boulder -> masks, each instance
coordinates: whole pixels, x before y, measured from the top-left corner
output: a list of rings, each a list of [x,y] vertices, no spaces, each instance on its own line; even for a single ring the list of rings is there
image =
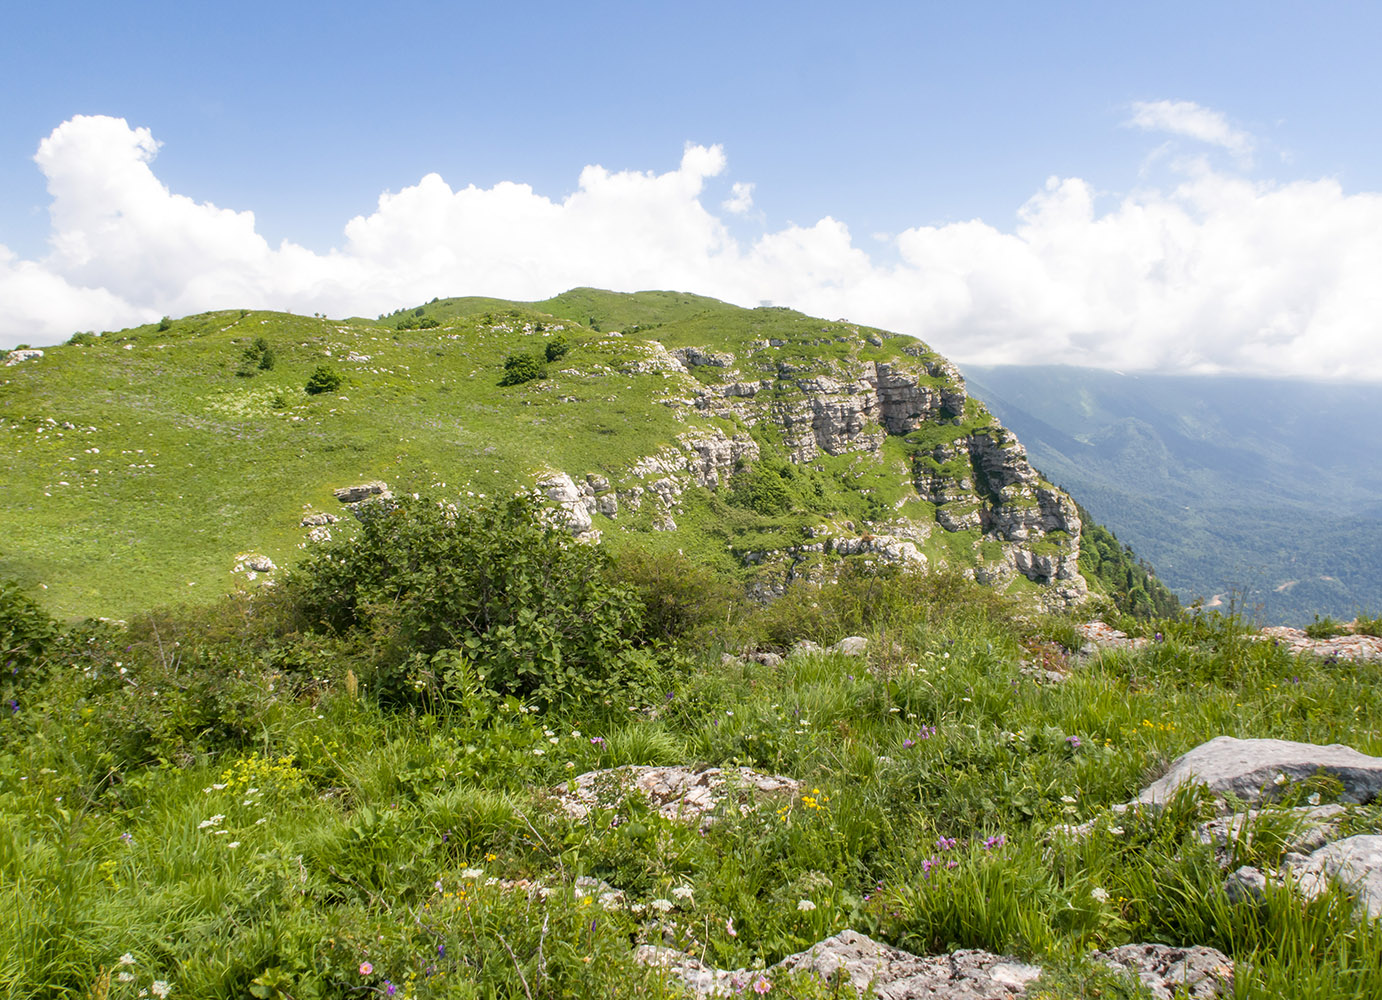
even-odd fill
[[[559,508],[559,516],[572,535],[579,537],[590,532],[592,527],[591,508],[595,505],[582,492],[570,476],[563,472],[549,472],[537,480],[537,489]]]
[[[371,481],[364,483],[341,488],[334,491],[334,495],[340,503],[350,505],[373,499],[391,499],[392,495],[387,484],[383,481]]]
[[[1358,903],[1370,919],[1382,918],[1382,835],[1356,835],[1327,845],[1296,861],[1289,857],[1283,867],[1295,880],[1298,890],[1308,898],[1322,894],[1334,880],[1357,894]]]
[[[760,975],[771,979],[780,973],[806,971],[827,980],[841,970],[852,989],[866,994],[871,985],[874,995],[885,1000],[1004,1000],[1024,994],[1026,985],[1040,975],[1040,968],[982,951],[962,950],[944,955],[922,957],[885,945],[853,930],[844,930],[804,951],[791,955],[766,970],[718,970],[695,958],[669,948],[643,946],[634,953],[636,962],[666,969],[699,997],[747,995]]]
[[[727,799],[738,801],[742,813],[750,812],[752,801],[766,797],[795,796],[801,787],[795,779],[761,773],[746,767],[735,768],[627,765],[583,773],[567,784],[553,788],[552,793],[565,813],[573,819],[585,819],[594,808],[617,806],[620,799],[631,792],[643,795],[659,814],[669,819],[698,822],[703,829],[713,821],[713,813]]]
[[[1197,829],[1197,836],[1201,843],[1211,844],[1225,852],[1245,834],[1251,839],[1261,824],[1279,821],[1287,826],[1282,843],[1287,852],[1308,853],[1321,847],[1337,837],[1343,820],[1348,814],[1347,807],[1336,804],[1285,809],[1251,809],[1202,823]]]
[[[44,357],[44,351],[37,349],[17,349],[9,352],[4,358],[4,366],[13,366],[28,360],[34,360]]]
[[[272,572],[277,568],[270,558],[265,555],[257,553],[245,553],[236,557],[234,572],[267,573]]]
[[[337,523],[340,519],[337,515],[326,513],[311,513],[304,516],[300,522],[300,527],[319,527]]]
[[[1191,1000],[1208,1000],[1231,992],[1233,965],[1228,957],[1215,949],[1202,946],[1178,947],[1156,944],[1131,944],[1095,954],[1095,958],[1115,967],[1121,967],[1133,971],[1152,996],[1160,1000],[1187,996]]]
[[[1343,784],[1342,802],[1369,803],[1382,791],[1382,758],[1368,756],[1342,744],[1320,745],[1272,739],[1241,739],[1222,735],[1199,746],[1176,759],[1163,777],[1142,790],[1137,801],[1155,805],[1165,803],[1182,785],[1203,784],[1218,798],[1231,794],[1244,801],[1254,803],[1274,799],[1276,790],[1290,782],[1303,781],[1322,771]]]
[[[849,636],[830,646],[827,651],[855,657],[865,655],[868,643],[866,638],[858,636]]]

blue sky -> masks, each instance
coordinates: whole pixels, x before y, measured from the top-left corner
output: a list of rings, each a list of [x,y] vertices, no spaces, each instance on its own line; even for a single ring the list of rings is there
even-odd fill
[[[56,341],[75,329],[116,327],[150,315],[245,304],[345,313],[407,305],[411,294],[551,295],[542,279],[631,287],[698,281],[693,290],[749,302],[767,299],[907,330],[972,360],[1064,360],[1158,370],[1265,370],[1382,378],[1357,315],[1373,304],[1355,271],[1382,186],[1382,62],[1375,57],[1382,5],[1354,4],[841,4],[139,4],[51,3],[9,11],[0,45],[0,307],[10,306],[0,343]],[[205,264],[164,279],[112,259],[124,244],[156,263],[171,247],[145,244],[166,216],[153,194],[111,194],[98,172],[130,151],[116,130],[76,140],[99,116],[148,133],[135,157],[171,197],[242,214],[264,245],[219,253],[215,241],[233,239],[182,204],[189,235],[165,242],[203,247]],[[421,288],[378,270],[382,258],[430,257],[424,239],[393,243],[400,226],[435,217],[452,220],[435,237],[448,248]],[[687,176],[660,194],[612,191],[558,220],[591,164],[614,176]],[[582,240],[601,235],[629,246],[648,235],[657,247],[589,255],[588,272],[564,266]],[[434,172],[447,186],[418,194],[409,217],[381,219],[380,195],[413,189]],[[490,193],[507,182],[531,187],[529,202],[495,197],[463,209],[453,196],[468,186]],[[515,230],[527,235],[493,273],[473,264]],[[1300,260],[1289,236],[1301,220],[1333,219],[1338,232],[1314,231]],[[147,209],[141,233],[102,243],[98,229]],[[1147,261],[1151,218],[1178,243],[1165,260]],[[1118,275],[1098,274],[1112,247],[1143,246]],[[44,168],[33,160],[40,141],[77,120]],[[670,239],[631,222],[666,212]],[[345,231],[356,216],[375,221],[369,243]],[[718,154],[692,170],[683,158],[688,145]],[[552,262],[526,248],[549,241],[566,255]],[[1320,268],[1318,247],[1339,244],[1337,266]],[[1279,274],[1318,270],[1283,294]]]

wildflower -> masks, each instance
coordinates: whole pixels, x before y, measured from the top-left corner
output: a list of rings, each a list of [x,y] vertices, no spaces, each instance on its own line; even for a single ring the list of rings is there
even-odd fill
[[[439,943],[437,946],[437,953],[439,958],[444,958],[446,954],[446,949],[444,943]]]
[[[665,913],[674,908],[674,904],[669,900],[663,898],[659,898],[652,901],[649,905],[654,909],[660,912]]]
[[[118,964],[125,966],[130,966],[135,964],[135,960],[131,953],[125,952],[118,960]]]
[[[956,846],[958,842],[956,838],[948,838],[941,835],[935,843],[936,848],[940,850],[947,851],[952,849]]]
[[[694,890],[688,886],[677,886],[672,889],[672,895],[679,899],[688,899],[692,898]]]
[[[384,983],[386,995],[393,996],[396,994],[396,987],[389,980],[385,980]]]
[[[913,747],[915,743],[912,739],[908,738],[903,740],[902,746],[904,749]]]
[[[733,926],[732,917],[726,919],[725,928],[726,926],[726,932],[730,937],[735,938],[737,937],[737,932]]]
[[[752,986],[753,990],[760,995],[765,994],[771,989],[771,983],[763,976],[759,976]]]
[[[117,977],[118,981],[125,982],[130,982],[134,981],[135,977],[133,974],[127,971],[121,971]]]
[[[1091,896],[1095,899],[1101,902],[1105,902],[1109,899],[1109,895],[1107,891],[1101,887],[1096,887],[1091,890]]]
[[[590,740],[591,744],[603,748],[606,740],[602,737],[595,736],[597,737],[591,737]]]
[[[1064,803],[1068,805],[1072,805],[1076,803],[1076,798],[1072,796],[1068,795],[1062,795],[1060,800]]]
[[[168,982],[161,980],[155,980],[149,987],[150,992],[161,1000],[167,997],[170,992],[171,988]]]
[[[226,844],[228,849],[234,849],[240,846],[240,841],[233,841]]]
[[[1274,780],[1274,783],[1279,786],[1285,784],[1288,780],[1286,775],[1282,772],[1278,772]]]
[[[1070,745],[1071,749],[1078,749],[1083,743],[1077,735],[1071,735],[1066,738],[1066,742]]]
[[[359,967],[359,974],[362,976],[368,976],[372,974],[374,970],[372,964],[367,961],[361,963]]]
[[[984,850],[990,850],[1002,847],[1006,841],[1005,835],[999,834],[985,839],[982,844]]]
[[[545,752],[543,749],[539,748],[532,751],[535,756],[543,756]]]
[[[1120,826],[1113,826],[1108,829],[1109,835],[1118,836],[1122,836],[1124,833],[1124,829]]]
[[[809,899],[800,899],[797,905],[797,910],[800,912],[808,912],[813,911],[817,908],[815,903]]]
[[[121,834],[120,837],[121,841],[128,845],[133,844],[134,838],[130,832],[126,831]]]
[[[461,878],[469,880],[473,880],[479,878],[483,873],[483,869],[477,868],[467,868],[461,872]]]

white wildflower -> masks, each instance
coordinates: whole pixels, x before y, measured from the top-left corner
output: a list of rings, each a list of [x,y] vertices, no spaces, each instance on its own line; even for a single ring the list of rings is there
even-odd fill
[[[813,911],[817,908],[815,903],[809,899],[800,899],[797,905],[797,910],[801,912],[808,912]]]
[[[1094,887],[1090,893],[1093,898],[1101,902],[1105,902],[1110,898],[1108,893],[1103,887]]]
[[[693,890],[690,886],[678,886],[672,889],[672,895],[679,899],[690,899],[693,895]]]
[[[652,901],[649,905],[654,909],[660,912],[665,913],[673,909],[674,905],[670,900],[659,898]]]
[[[477,868],[468,868],[462,871],[461,876],[464,879],[473,880],[479,878],[483,873],[483,869]]]
[[[118,964],[125,966],[135,965],[135,960],[131,953],[125,952],[118,960]]]

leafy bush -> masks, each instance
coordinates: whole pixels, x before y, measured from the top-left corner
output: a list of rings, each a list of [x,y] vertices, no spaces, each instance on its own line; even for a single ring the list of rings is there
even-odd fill
[[[520,354],[507,356],[504,363],[504,373],[498,384],[502,386],[511,386],[546,377],[546,370],[541,358],[533,355]]]
[[[764,463],[734,474],[730,487],[730,500],[735,504],[763,515],[771,515],[783,513],[791,507],[791,498],[784,478],[780,472]]]
[[[492,691],[535,697],[548,702],[604,691],[627,680],[633,669],[633,644],[642,620],[634,591],[608,581],[605,552],[575,543],[567,533],[550,523],[530,498],[510,499],[467,510],[429,500],[405,498],[392,508],[380,506],[369,512],[357,539],[329,544],[315,551],[284,584],[306,626],[360,636],[374,651],[376,689],[385,700],[410,699],[426,685],[448,687],[446,676],[435,677],[436,654],[451,650],[449,673],[456,678],[474,676]]]
[[[637,593],[643,607],[644,635],[655,641],[673,642],[691,636],[702,636],[718,626],[723,627],[738,615],[741,591],[725,577],[677,552],[673,553],[652,553],[640,547],[622,551],[611,563],[611,576],[616,582],[630,587]]]
[[[25,595],[13,581],[0,581],[0,664],[3,668],[0,683],[8,692],[29,686],[39,678],[47,653],[61,632],[59,625],[37,604]]]
[[[160,321],[157,328],[159,332],[164,332],[170,329],[172,325],[171,317],[165,316]]]
[[[396,329],[401,331],[434,329],[440,327],[440,323],[437,319],[430,317],[420,317],[413,315],[400,320],[396,325]]]
[[[304,388],[309,395],[313,395],[336,391],[342,383],[342,377],[324,364],[318,366],[309,378]]]
[[[1376,616],[1370,617],[1360,612],[1356,617],[1353,632],[1359,635],[1367,635],[1377,637],[1382,637],[1382,616]]]
[[[1305,627],[1304,631],[1307,636],[1314,639],[1326,639],[1336,637],[1344,634],[1348,631],[1343,625],[1329,616],[1321,617],[1316,613],[1312,622]]]
[[[567,354],[569,350],[569,345],[564,337],[557,336],[549,340],[545,346],[545,357],[547,362],[554,362]]]

